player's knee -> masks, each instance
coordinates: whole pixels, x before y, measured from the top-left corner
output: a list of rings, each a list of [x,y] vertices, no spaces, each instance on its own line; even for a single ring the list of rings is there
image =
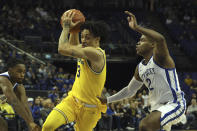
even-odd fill
[[[143,119],[140,123],[139,127],[140,131],[148,131],[146,130],[150,128],[150,127],[149,123],[145,120]]]

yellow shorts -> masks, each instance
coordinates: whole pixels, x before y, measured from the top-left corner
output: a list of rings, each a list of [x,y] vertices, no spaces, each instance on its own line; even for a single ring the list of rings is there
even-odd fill
[[[92,131],[93,129],[96,125],[98,121],[101,117],[101,110],[98,109],[100,108],[94,107],[87,107],[76,99],[75,98],[74,96],[70,95],[63,99],[62,102],[55,107],[54,110],[56,110],[62,114],[66,120],[66,123],[69,123],[74,121],[76,122],[75,126],[75,130],[78,131]]]

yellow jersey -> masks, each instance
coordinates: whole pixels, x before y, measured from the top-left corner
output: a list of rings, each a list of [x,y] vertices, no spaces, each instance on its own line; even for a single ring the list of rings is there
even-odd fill
[[[14,118],[15,117],[15,113],[12,107],[12,106],[7,103],[3,103],[5,104],[0,104],[0,110],[2,111],[6,111],[7,114],[9,114],[9,115],[5,115],[6,118]],[[12,115],[11,116],[11,114],[12,114]]]
[[[103,53],[104,61],[104,65],[102,71],[98,73],[98,72],[93,71],[88,63],[88,61],[84,59],[78,59],[77,70],[76,76],[75,77],[75,81],[73,85],[72,89],[69,94],[71,93],[73,96],[84,102],[88,104],[96,104],[98,103],[98,99],[97,96],[101,96],[102,90],[103,90],[106,79],[106,58],[105,51],[100,48],[96,48],[99,50]]]

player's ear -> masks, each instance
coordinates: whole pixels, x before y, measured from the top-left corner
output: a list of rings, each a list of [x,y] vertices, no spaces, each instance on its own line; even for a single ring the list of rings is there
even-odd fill
[[[9,67],[8,70],[10,72],[12,72],[13,68],[11,67]]]
[[[99,41],[100,43],[100,37],[96,37],[96,41]]]
[[[154,48],[155,47],[155,43],[154,40],[151,44],[151,47]]]

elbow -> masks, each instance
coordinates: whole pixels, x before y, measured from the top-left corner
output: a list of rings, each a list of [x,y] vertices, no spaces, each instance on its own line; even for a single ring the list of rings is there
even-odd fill
[[[7,99],[8,103],[12,104],[12,106],[15,102],[15,98],[11,96],[7,96]]]
[[[164,43],[165,42],[165,38],[162,34],[160,37],[159,35],[158,42]]]
[[[58,49],[58,54],[63,54],[64,50],[59,48]]]
[[[69,52],[70,51],[66,48],[58,48],[58,53],[62,55],[67,55]]]

